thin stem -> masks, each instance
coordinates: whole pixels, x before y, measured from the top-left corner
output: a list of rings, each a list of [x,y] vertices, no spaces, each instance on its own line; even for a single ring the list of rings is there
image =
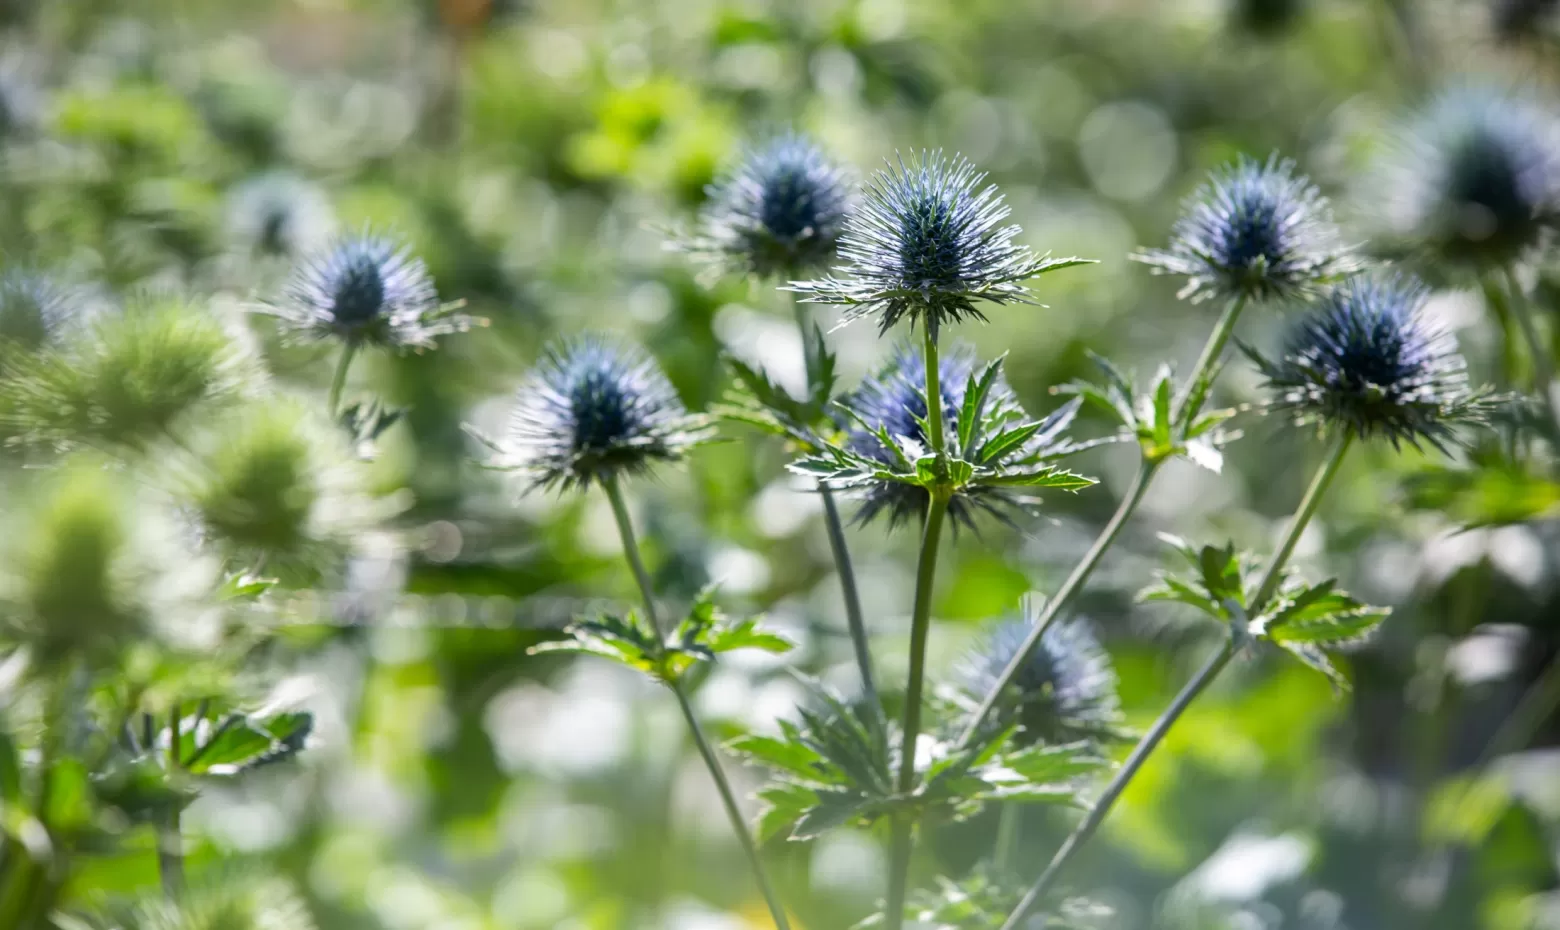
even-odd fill
[[[1005,877],[1012,871],[1018,850],[1022,819],[1022,807],[1013,803],[1005,803],[1000,809],[993,853],[994,870],[997,877]]]
[[[1228,342],[1232,336],[1237,322],[1247,303],[1246,296],[1238,296],[1228,302],[1191,372],[1185,394],[1178,398],[1173,410],[1172,423],[1180,423],[1184,417],[1188,422],[1199,413]],[[1201,385],[1206,378],[1208,385]]]
[[[1115,512],[1080,561],[1045,605],[1033,628],[983,700],[959,738],[959,745],[966,746],[985,724],[997,705],[1016,679],[1048,628],[1084,586],[1139,505],[1162,462],[1144,458]],[[1236,297],[1228,302],[1191,371],[1185,392],[1176,402],[1171,418],[1174,423],[1190,423],[1201,410],[1218,365],[1247,301],[1244,297]]]
[[[716,786],[733,829],[747,857],[760,890],[768,906],[777,930],[791,930],[784,908],[769,880],[756,845],[719,760],[704,734],[679,680],[674,679],[666,682],[677,699],[691,735]],[[625,553],[639,587],[647,615],[657,631],[665,635],[658,618],[651,582],[642,560],[630,517],[617,480],[610,477],[602,482],[615,516]]]
[[[940,365],[936,333],[930,325],[923,325],[923,350],[927,412],[928,438],[940,470],[945,469],[947,464],[945,446],[943,405],[940,387]]]
[[[872,669],[870,646],[852,562],[843,530],[843,524],[831,489],[821,481],[819,487],[831,549],[840,581],[847,623],[862,684],[863,694],[872,706],[879,706],[879,698]]]
[[[949,502],[947,494],[941,491],[932,493],[927,510],[918,560],[912,618],[908,681],[905,693],[897,792],[904,796],[914,790],[916,747],[920,730],[926,647],[930,624],[930,610],[941,531]],[[906,816],[894,819],[891,835],[891,856],[885,927],[889,930],[898,930],[902,925],[905,900],[908,890],[908,878],[914,822]]]
[[[1524,748],[1560,704],[1560,656],[1551,661],[1537,679],[1525,692],[1512,712],[1500,726],[1481,754],[1477,769],[1482,770],[1497,758]]]
[[[1509,311],[1521,329],[1529,348],[1534,378],[1534,387],[1540,397],[1554,429],[1560,430],[1560,409],[1556,405],[1554,365],[1549,350],[1539,334],[1524,290],[1514,274],[1507,268],[1505,279]]]
[[[880,706],[872,667],[869,639],[865,624],[852,561],[844,534],[842,521],[831,488],[820,480],[818,487],[824,506],[825,521],[832,555],[840,581],[846,618],[864,694],[872,706]],[[810,324],[805,305],[793,296],[792,306],[803,347],[804,361],[809,390],[813,389],[815,373],[814,329]]]
[[[1322,466],[1317,472],[1292,518],[1287,532],[1276,553],[1270,561],[1256,594],[1248,606],[1248,615],[1255,616],[1262,610],[1277,589],[1282,577],[1282,570],[1293,552],[1305,528],[1314,515],[1325,493],[1338,471],[1353,440],[1352,434],[1341,430]]]
[[[1233,630],[1231,634],[1181,691],[1134,748],[1131,754],[1085,817],[1064,842],[1045,869],[1004,923],[1000,930],[1015,930],[1054,883],[1062,868],[1095,833],[1121,795],[1181,715],[1231,661],[1245,641],[1245,631]],[[1276,590],[1283,574],[1283,569],[1351,445],[1350,434],[1342,433],[1318,471],[1292,518],[1284,539],[1269,564],[1254,596],[1247,608],[1248,617],[1258,615]]]
[[[32,813],[47,841],[49,862],[39,863],[31,849],[17,845],[14,871],[11,860],[7,858],[4,889],[0,889],[0,927],[26,928],[34,924],[32,910],[40,892],[47,893],[59,853],[58,840],[48,822],[54,787],[54,766],[64,739],[70,688],[74,673],[74,664],[56,672],[56,679],[50,683],[45,700],[37,770],[38,780],[31,803]]]
[[[177,901],[182,894],[185,886],[181,817],[181,812],[175,804],[158,830],[157,855],[161,882],[164,894],[170,901]],[[183,763],[180,755],[182,715],[179,703],[175,702],[170,711],[170,745],[168,750],[169,778],[179,779]]]
[[[1141,462],[1132,482],[1112,516],[1088,550],[1054,595],[1048,600],[1034,625],[960,735],[959,746],[967,746],[980,731],[1008,689],[1021,672],[1030,655],[1047,630],[1086,582],[1142,500],[1160,464],[1145,458]]]
[[[333,420],[337,415],[340,399],[350,367],[358,348],[356,342],[346,342],[342,349],[335,370],[328,398],[328,413]]]
[[[670,687],[677,699],[694,741],[717,788],[727,815],[749,861],[754,875],[778,930],[789,930],[789,922],[778,895],[769,881],[756,845],[719,760],[707,740],[680,683],[675,683]]]
[[[611,476],[601,483],[611,505],[621,538],[625,556],[629,563],[640,591],[647,616],[656,630],[664,635],[656,608],[652,583],[642,559],[630,516],[618,480]]]

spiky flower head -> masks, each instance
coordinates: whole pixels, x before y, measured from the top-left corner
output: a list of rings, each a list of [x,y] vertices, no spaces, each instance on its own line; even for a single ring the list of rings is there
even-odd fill
[[[80,296],[50,276],[33,270],[13,268],[0,275],[0,351],[14,350],[31,351],[57,344],[73,322],[80,316]]]
[[[1551,32],[1556,13],[1560,8],[1560,3],[1555,0],[1491,0],[1490,7],[1491,25],[1496,38],[1501,42],[1514,43],[1544,37]]]
[[[1444,92],[1399,130],[1366,180],[1365,203],[1380,203],[1379,215],[1385,224],[1381,237],[1389,249],[1417,257],[1428,270],[1440,270],[1442,266],[1478,272],[1509,267],[1541,243],[1560,217],[1560,123],[1549,109],[1533,100],[1480,88],[1463,87]]]
[[[1182,214],[1172,229],[1168,249],[1141,251],[1132,257],[1151,266],[1155,273],[1185,276],[1188,281],[1179,296],[1196,301],[1209,298],[1267,300],[1292,298],[1312,293],[1318,285],[1353,272],[1359,266],[1342,243],[1327,200],[1307,178],[1295,174],[1294,162],[1274,156],[1262,163],[1242,155],[1234,164],[1217,172],[1185,202]]]
[[[696,236],[673,245],[702,259],[723,271],[750,274],[760,278],[795,277],[812,272],[833,261],[838,241],[850,212],[850,184],[847,173],[806,136],[788,132],[745,150],[735,168],[707,189],[708,202],[701,212]]]
[[[1011,212],[994,185],[983,185],[987,176],[962,157],[949,158],[939,151],[919,153],[875,173],[866,185],[862,202],[847,220],[838,249],[844,264],[834,274],[818,280],[793,282],[790,288],[809,302],[844,306],[846,320],[876,315],[883,333],[903,318],[937,332],[943,323],[985,318],[976,303],[1006,304],[1031,302],[1023,282],[1049,270],[1086,262],[1080,258],[1052,259],[1038,256],[1013,241],[1022,230],[1016,225],[1001,225]]]
[[[281,303],[260,306],[261,311],[277,317],[287,328],[302,336],[319,339],[338,339],[354,345],[370,345],[400,350],[434,348],[437,336],[466,331],[475,321],[458,311],[460,304],[441,304],[425,264],[406,247],[391,239],[371,234],[358,234],[342,239],[298,267]]]
[[[659,366],[641,351],[588,336],[549,348],[519,391],[506,438],[489,444],[497,454],[490,466],[519,472],[537,487],[581,490],[623,475],[641,474],[655,464],[679,461],[695,445],[709,437],[705,418],[688,412]]]
[[[235,335],[206,307],[177,298],[148,296],[137,300],[119,314],[105,314],[63,339],[59,346],[18,358],[0,388],[1,422],[9,433],[34,443],[140,448],[167,437],[178,423],[198,407],[234,399],[257,374],[253,360]]]
[[[315,253],[328,243],[334,232],[335,218],[328,198],[318,186],[289,173],[271,172],[250,178],[236,187],[229,197],[228,216],[229,235],[236,246],[247,252],[260,255],[294,258]]]
[[[242,566],[264,564],[267,572],[312,573],[346,554],[356,535],[372,527],[380,509],[368,492],[364,471],[337,430],[317,420],[308,407],[286,398],[270,397],[264,402],[241,405],[195,441],[195,460],[185,464],[181,482],[200,535]]]
[[[1293,413],[1300,422],[1319,422],[1324,428],[1342,430],[1360,439],[1387,438],[1394,444],[1427,442],[1439,449],[1452,438],[1454,425],[1483,420],[1487,403],[1483,393],[1470,389],[1466,366],[1453,337],[1424,314],[1429,291],[1417,280],[1396,276],[1372,275],[1353,278],[1323,295],[1308,314],[1293,323],[1280,358],[1271,361],[1248,350],[1267,379],[1275,408]]]
[[[19,530],[10,536],[14,549],[7,563],[5,627],[12,638],[31,647],[35,658],[46,665],[76,655],[93,661],[105,659],[144,630],[146,617],[134,598],[136,591],[135,564],[139,555],[133,541],[136,527],[127,490],[104,469],[76,466],[52,478],[42,488],[30,488],[24,499],[34,500]]]
[[[282,877],[236,866],[221,866],[206,870],[174,901],[163,895],[149,895],[131,910],[125,930],[316,930],[317,925],[307,905],[291,882]]]
[[[1121,720],[1117,691],[1117,678],[1109,658],[1098,641],[1088,620],[1080,618],[1054,620],[1023,664],[1015,681],[1013,699],[1007,703],[1003,724],[1019,723],[1021,730],[1014,739],[1020,745],[1102,739],[1110,735]],[[999,682],[1033,628],[1031,621],[1014,619],[992,627],[981,646],[965,658],[960,682],[970,696],[982,700]]]

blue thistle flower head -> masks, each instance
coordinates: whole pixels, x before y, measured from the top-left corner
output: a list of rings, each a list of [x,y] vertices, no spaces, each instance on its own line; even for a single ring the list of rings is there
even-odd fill
[[[876,315],[883,333],[903,318],[937,332],[943,323],[985,318],[976,304],[1032,303],[1022,282],[1053,269],[1086,262],[1080,258],[1052,259],[1037,256],[1014,241],[1021,230],[1017,225],[1002,225],[1011,212],[994,185],[984,185],[985,175],[962,157],[947,158],[940,152],[924,152],[875,173],[865,188],[863,202],[847,221],[840,239],[838,275],[790,285],[805,301],[844,306],[846,320]]]
[[[336,338],[350,343],[397,349],[434,348],[437,336],[468,330],[474,321],[458,311],[460,304],[441,304],[425,265],[404,246],[381,236],[361,234],[343,238],[320,254],[303,262],[295,273],[282,302],[259,309],[279,318],[294,333],[313,338]]]
[[[291,257],[310,254],[328,241],[336,223],[327,197],[317,186],[288,173],[274,172],[255,176],[236,187],[230,196],[228,222],[230,234],[235,243],[247,251],[262,255]]]
[[[581,490],[623,475],[641,474],[655,464],[678,461],[710,434],[704,418],[686,411],[672,386],[655,362],[639,351],[596,338],[584,338],[549,349],[519,391],[506,440],[492,444],[499,453],[492,466],[521,472],[537,487]]]
[[[1117,675],[1087,620],[1075,618],[1054,621],[1021,667],[1005,717],[998,718],[1003,726],[1016,722],[1022,727],[1014,739],[1018,745],[1105,739],[1113,733],[1121,718],[1117,692]],[[983,698],[994,688],[1034,627],[1028,620],[1010,620],[994,626],[979,649],[969,654],[962,665],[961,685],[972,697]]]
[[[1531,100],[1484,89],[1460,88],[1443,93],[1401,130],[1367,181],[1376,198],[1385,200],[1378,213],[1386,219],[1382,237],[1392,249],[1417,256],[1428,267],[1446,266],[1474,271],[1507,268],[1541,244],[1560,218],[1560,122],[1548,109]]]
[[[1247,350],[1266,377],[1275,408],[1293,413],[1298,420],[1343,430],[1362,440],[1384,436],[1394,444],[1427,442],[1439,449],[1453,437],[1456,424],[1481,422],[1488,410],[1484,392],[1471,390],[1465,363],[1451,335],[1424,316],[1428,291],[1418,280],[1395,276],[1359,276],[1344,283],[1320,298],[1310,313],[1296,321],[1286,339],[1282,357],[1271,361]]]
[[[1307,178],[1296,175],[1294,162],[1273,157],[1262,163],[1243,156],[1233,165],[1215,174],[1186,202],[1181,218],[1174,224],[1168,249],[1144,251],[1132,257],[1151,266],[1156,273],[1186,276],[1188,282],[1179,295],[1194,301],[1209,298],[1286,299],[1311,293],[1319,284],[1350,274],[1359,267],[1342,244],[1327,201]]]
[[[746,150],[735,168],[707,189],[709,200],[701,214],[697,236],[677,246],[724,270],[750,274],[760,278],[793,277],[813,271],[831,262],[850,209],[850,184],[847,174],[804,134],[787,133]]]

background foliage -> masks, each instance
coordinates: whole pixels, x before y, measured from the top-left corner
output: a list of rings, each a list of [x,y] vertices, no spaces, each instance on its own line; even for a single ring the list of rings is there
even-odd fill
[[[1180,198],[1236,153],[1290,155],[1328,193],[1357,241],[1372,231],[1361,175],[1399,116],[1436,88],[1477,81],[1555,95],[1554,4],[1439,0],[934,0],[664,0],[7,0],[0,70],[0,242],[6,269],[51,268],[86,305],[181,298],[251,336],[245,348],[279,391],[324,397],[335,360],[327,347],[291,344],[245,306],[278,296],[291,262],[341,230],[394,230],[426,261],[442,295],[491,325],[442,340],[436,353],[362,356],[343,397],[378,397],[406,413],[378,437],[367,481],[395,531],[354,540],[355,559],[289,577],[269,688],[298,698],[316,717],[299,766],[208,790],[185,815],[193,870],[220,854],[263,863],[285,881],[267,900],[309,910],[324,930],[764,926],[765,914],[675,712],[641,680],[607,663],[526,652],[589,604],[634,597],[604,499],[527,495],[475,465],[462,421],[500,431],[513,388],[554,333],[625,333],[657,356],[690,409],[707,409],[728,387],[725,350],[799,386],[804,358],[785,295],[730,277],[711,281],[663,246],[666,226],[686,226],[718,170],[751,135],[802,127],[863,174],[900,149],[961,151],[1002,184],[1030,247],[1101,260],[1038,282],[1039,307],[1010,308],[956,334],[995,357],[1031,414],[1059,406],[1047,388],[1094,374],[1089,349],[1146,378],[1161,362],[1190,363],[1215,310],[1185,302],[1126,255],[1163,242]],[[1560,650],[1555,482],[1490,448],[1472,473],[1381,448],[1352,456],[1298,553],[1305,567],[1394,612],[1375,643],[1350,657],[1352,696],[1276,654],[1234,669],[1186,715],[1067,879],[1113,908],[1103,927],[1513,930],[1560,925],[1554,714],[1525,750],[1470,778],[1491,734]],[[712,581],[732,614],[763,612],[794,640],[804,669],[848,689],[852,660],[816,498],[787,473],[779,445],[740,428],[632,492],[657,588],[684,604]],[[1146,726],[1212,641],[1176,605],[1134,605],[1132,594],[1165,557],[1156,531],[1268,547],[1319,457],[1304,435],[1257,420],[1216,474],[1171,462],[1082,601],[1117,665],[1127,725]],[[945,552],[931,651],[934,675],[946,681],[986,619],[1014,611],[1024,591],[1053,589],[1112,509],[1136,461],[1130,448],[1087,452],[1099,488],[1047,496],[1044,520],[984,528]],[[879,896],[885,864],[877,841],[848,831],[777,848],[780,880],[802,927],[846,927]],[[777,659],[728,657],[694,696],[719,735],[772,731],[805,694]],[[851,531],[869,626],[892,658],[907,634],[913,538],[874,526]],[[1523,388],[1530,372],[1470,285],[1448,280],[1432,308],[1456,332],[1478,380]],[[155,881],[154,853],[148,845],[96,861],[72,881],[81,901],[102,901]],[[991,841],[992,818],[940,829],[925,867],[959,875]],[[832,334],[847,386],[890,352],[864,323]],[[1020,858],[1041,866],[1067,828],[1064,814],[1035,811]],[[1256,400],[1257,374],[1233,363],[1216,392],[1232,405]],[[1278,315],[1248,313],[1239,338],[1270,346]],[[1560,309],[1560,279],[1539,268],[1547,327]],[[32,479],[19,452],[5,488],[19,509]]]

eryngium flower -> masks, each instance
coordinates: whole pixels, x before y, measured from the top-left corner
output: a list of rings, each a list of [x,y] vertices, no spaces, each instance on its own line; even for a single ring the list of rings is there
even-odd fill
[[[1450,265],[1475,271],[1505,268],[1539,245],[1560,216],[1560,124],[1548,109],[1531,100],[1478,89],[1460,88],[1442,94],[1398,133],[1373,172],[1366,176],[1365,203],[1378,202],[1385,225],[1382,236],[1389,249],[1418,256],[1427,266]]]
[[[1022,730],[1013,738],[1018,745],[1104,739],[1111,734],[1121,718],[1117,694],[1117,677],[1106,652],[1099,644],[1087,620],[1077,618],[1055,620],[1043,635],[1014,680],[1014,699],[1003,706],[1002,724],[1018,723]],[[965,658],[960,681],[968,694],[980,701],[994,688],[1032,630],[1030,622],[1012,619],[993,628],[980,648]]]
[[[15,548],[7,563],[5,628],[11,636],[31,647],[37,660],[50,664],[74,655],[100,661],[141,634],[146,617],[133,598],[137,588],[132,566],[140,556],[134,538],[137,527],[124,486],[103,468],[77,467],[68,470],[41,490],[21,531],[10,537]]]
[[[709,436],[704,417],[688,413],[657,363],[639,351],[594,338],[585,338],[550,348],[519,391],[507,438],[491,444],[497,453],[490,466],[520,472],[535,486],[568,490],[644,472],[657,463],[678,461],[694,446]]]
[[[66,445],[141,447],[166,438],[196,408],[233,399],[256,374],[251,356],[209,309],[174,298],[146,298],[127,307],[123,313],[99,316],[92,324],[70,334],[57,346],[15,358],[0,388],[0,424],[6,432],[32,442]]]
[[[1491,0],[1491,26],[1497,39],[1504,42],[1513,43],[1544,37],[1551,32],[1555,15],[1560,6],[1558,0]]]
[[[1363,440],[1379,436],[1417,446],[1423,440],[1440,449],[1453,435],[1454,425],[1482,420],[1486,403],[1482,393],[1470,389],[1466,365],[1451,335],[1423,315],[1429,290],[1413,279],[1391,276],[1362,276],[1347,281],[1320,298],[1313,310],[1294,324],[1286,340],[1282,357],[1272,361],[1250,352],[1274,393],[1273,408],[1292,412],[1302,422],[1318,422],[1325,427],[1344,430]]]
[[[822,267],[834,258],[838,241],[850,210],[850,185],[845,171],[833,162],[806,136],[792,133],[780,136],[745,152],[736,168],[707,189],[709,200],[700,215],[698,232],[690,241],[674,244],[723,270],[750,274],[763,278],[799,276]]]
[[[357,534],[372,527],[379,510],[369,493],[361,464],[353,457],[339,431],[315,419],[306,407],[285,398],[272,397],[237,408],[194,442],[195,455],[181,481],[201,536],[244,565],[264,564],[266,571],[308,575],[344,556]]]
[[[866,186],[862,203],[850,216],[839,241],[840,275],[790,285],[809,302],[844,306],[846,320],[877,314],[882,333],[904,317],[937,331],[942,323],[985,318],[976,306],[977,302],[1004,304],[1032,302],[1022,282],[1048,270],[1083,263],[1087,260],[1042,258],[1013,242],[1022,229],[1016,225],[999,226],[1011,213],[994,185],[981,186],[986,176],[961,157],[947,158],[940,152],[922,153],[875,173]]]
[[[304,262],[296,272],[281,303],[259,308],[279,318],[293,332],[313,338],[336,338],[352,344],[364,344],[396,349],[434,348],[437,336],[468,330],[473,319],[457,312],[459,304],[441,304],[425,265],[405,247],[383,237],[359,234],[338,242],[322,254]]]
[[[334,231],[335,219],[328,199],[319,187],[291,174],[277,172],[259,175],[240,184],[229,197],[228,216],[229,237],[244,251],[260,255],[293,257],[314,253],[327,244]]]
[[[79,296],[47,275],[24,269],[12,269],[0,276],[0,344],[0,352],[7,349],[30,351],[57,344],[77,315]]]
[[[897,348],[888,361],[840,400],[840,406],[850,411],[844,445],[849,451],[893,468],[895,454],[874,431],[881,427],[900,448],[931,450],[931,444],[923,426],[928,415],[925,359],[921,352],[906,344]],[[930,499],[926,488],[894,481],[875,481],[867,487],[856,519],[864,524],[884,514],[892,528],[906,521],[922,521]],[[976,515],[986,513],[1008,523],[1014,514],[1026,512],[1035,500],[1013,488],[977,485],[960,488],[950,500],[948,513],[955,526],[973,528]],[[953,344],[940,352],[938,371],[945,432],[951,436],[978,360],[969,346]],[[1005,379],[999,375],[986,397],[984,420],[996,423],[1018,421],[1026,415]],[[1052,416],[1030,440],[1011,452],[1017,458],[1055,443],[1060,455],[1060,434],[1070,422],[1076,404]]]
[[[1151,266],[1156,273],[1187,276],[1187,283],[1178,296],[1198,300],[1209,298],[1284,299],[1309,294],[1317,285],[1351,273],[1358,266],[1342,244],[1327,201],[1309,180],[1294,173],[1294,162],[1273,157],[1261,163],[1242,155],[1234,165],[1217,172],[1185,202],[1182,215],[1172,229],[1169,249],[1140,252],[1132,257]]]

